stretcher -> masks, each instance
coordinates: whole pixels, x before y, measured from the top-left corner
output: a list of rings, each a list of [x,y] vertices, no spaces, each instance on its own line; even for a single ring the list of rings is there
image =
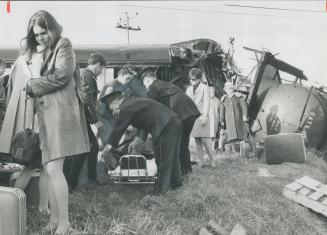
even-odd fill
[[[157,170],[156,165],[154,159],[148,160],[142,155],[123,155],[119,161],[119,165],[116,169],[112,171],[107,171],[114,183],[119,184],[151,184],[155,183],[157,176]]]

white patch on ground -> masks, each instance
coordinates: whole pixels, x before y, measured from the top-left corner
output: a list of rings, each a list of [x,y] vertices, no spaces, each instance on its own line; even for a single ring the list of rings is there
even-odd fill
[[[259,168],[258,171],[257,175],[261,177],[274,177],[274,175],[273,175],[265,168]]]

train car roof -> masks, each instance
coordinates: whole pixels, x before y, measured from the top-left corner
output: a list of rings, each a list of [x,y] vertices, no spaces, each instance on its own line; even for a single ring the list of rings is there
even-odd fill
[[[130,63],[134,65],[163,65],[170,64],[172,60],[171,58],[170,45],[166,44],[140,44],[136,45],[92,45],[76,46],[74,47],[76,55],[78,62],[84,63],[88,61],[90,54],[97,52],[102,53],[106,57],[108,66],[119,66]],[[17,58],[19,54],[19,48],[11,48],[0,48],[0,57],[7,63],[13,63]]]

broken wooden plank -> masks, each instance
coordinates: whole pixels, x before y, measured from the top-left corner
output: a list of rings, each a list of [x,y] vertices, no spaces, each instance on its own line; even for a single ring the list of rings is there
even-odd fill
[[[321,202],[323,204],[327,206],[327,198]]]
[[[207,227],[209,231],[213,233],[214,234],[223,235],[227,235],[228,233],[224,228],[220,226],[212,220],[211,219],[208,223]]]
[[[243,226],[238,223],[237,223],[230,234],[231,235],[246,235],[246,230]]]
[[[320,185],[321,185],[321,182],[318,181],[311,178],[307,176],[305,176],[295,181],[296,182],[309,188],[315,188]]]
[[[286,187],[293,191],[296,191],[303,187],[303,185],[296,182],[293,182],[285,186]]]
[[[308,188],[303,186],[299,191],[298,189],[298,193],[304,195],[305,196],[309,194],[312,190]]]
[[[321,214],[327,217],[327,196],[324,191],[325,187],[323,190],[320,187],[324,185],[319,182],[306,176],[298,180],[295,181],[300,184],[304,184],[302,188],[298,190],[292,190],[297,188],[295,187],[287,187],[288,185],[285,186],[283,191],[283,195],[288,198],[306,207],[311,209],[316,212]]]
[[[316,191],[307,197],[309,197],[309,198],[316,201],[323,196],[324,196],[324,194],[318,191]]]
[[[327,196],[327,185],[321,184],[322,183],[307,176],[305,176],[300,179],[299,179],[292,183],[297,183],[302,185],[306,187],[307,188],[314,190],[323,194]]]
[[[199,230],[199,235],[213,235],[205,228],[201,228],[200,232]]]

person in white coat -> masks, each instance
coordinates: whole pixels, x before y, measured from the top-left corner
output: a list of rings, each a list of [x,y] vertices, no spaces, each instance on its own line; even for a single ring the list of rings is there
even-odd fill
[[[199,165],[200,167],[204,166],[203,155],[204,155],[203,148],[204,148],[210,159],[210,163],[212,167],[215,167],[214,155],[211,144],[210,135],[210,130],[209,111],[210,103],[209,88],[205,83],[201,82],[202,74],[201,70],[197,68],[192,68],[189,72],[189,77],[191,85],[187,88],[186,93],[189,97],[193,100],[201,114],[201,115],[195,122],[190,136],[194,137],[197,151],[199,159]]]

